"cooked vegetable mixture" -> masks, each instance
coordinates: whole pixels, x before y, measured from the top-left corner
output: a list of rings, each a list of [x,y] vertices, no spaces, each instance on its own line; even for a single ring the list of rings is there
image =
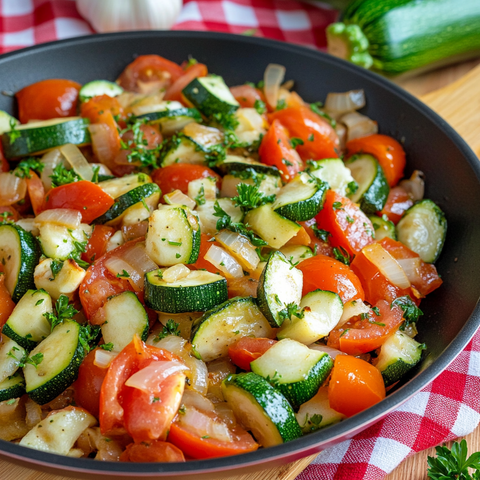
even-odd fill
[[[324,103],[306,103],[284,79],[285,68],[270,64],[261,83],[227,87],[222,77],[208,73],[207,66],[190,59],[181,66],[157,55],[146,55],[129,64],[115,83],[99,79],[82,86],[70,80],[44,80],[17,91],[18,119],[0,111],[1,150],[0,199],[0,438],[43,451],[107,461],[174,462],[239,454],[289,441],[336,423],[382,401],[387,391],[418,363],[426,346],[415,341],[421,299],[442,284],[434,265],[441,252],[446,233],[446,220],[439,206],[424,197],[424,175],[418,171],[404,180],[405,152],[397,140],[377,132],[377,123],[356,111],[366,105],[363,90],[329,94]]]

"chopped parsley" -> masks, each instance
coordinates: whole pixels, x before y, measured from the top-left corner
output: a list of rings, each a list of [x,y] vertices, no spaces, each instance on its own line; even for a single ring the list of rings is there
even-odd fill
[[[336,260],[340,261],[349,267],[351,260],[350,254],[341,246],[339,247],[334,247],[333,249],[333,253]]]
[[[76,182],[82,179],[74,170],[69,170],[60,162],[53,170],[52,174],[50,177],[52,181],[52,187],[56,187]]]
[[[154,342],[157,342],[166,337],[172,335],[176,336],[180,336],[179,324],[175,322],[171,319],[169,319],[166,324],[159,333],[154,339]]]
[[[37,172],[42,172],[45,166],[42,162],[38,160],[38,158],[31,157],[21,160],[17,165],[14,172],[17,177],[24,178],[31,178],[30,170]]]
[[[122,273],[117,273],[116,276],[118,278],[130,278],[130,274],[124,269],[123,269]]]
[[[52,331],[57,325],[63,323],[67,319],[71,319],[80,312],[75,309],[73,305],[69,304],[69,297],[62,294],[58,299],[54,307],[53,312],[47,312],[42,315],[50,322]]]
[[[257,99],[256,101],[255,99],[254,106],[255,110],[260,114],[262,114],[266,112],[266,107],[265,103],[261,100]]]
[[[301,139],[296,137],[292,137],[290,140],[290,145],[291,143],[292,148],[296,148],[299,145],[304,145],[304,141]]]
[[[267,196],[263,193],[259,191],[258,187],[254,185],[250,185],[243,183],[237,184],[237,190],[238,196],[232,198],[235,204],[235,206],[239,206],[244,213],[261,206],[267,203],[272,203],[275,199],[276,195],[274,194]]]
[[[398,305],[402,309],[405,322],[400,326],[400,330],[403,331],[411,325],[417,322],[419,318],[423,313],[417,306],[410,297],[411,296],[405,295],[407,296],[398,297],[392,302],[391,307]]]
[[[107,351],[112,351],[114,347],[114,344],[111,342],[108,343],[100,345],[100,348]]]
[[[316,224],[315,224],[311,226],[315,236],[319,239],[325,242],[328,242],[328,237],[331,236],[331,233],[326,230],[325,230],[318,228]]]
[[[194,199],[198,206],[199,205],[204,205],[206,202],[205,196],[204,185],[202,184],[199,190],[199,191],[198,195]]]

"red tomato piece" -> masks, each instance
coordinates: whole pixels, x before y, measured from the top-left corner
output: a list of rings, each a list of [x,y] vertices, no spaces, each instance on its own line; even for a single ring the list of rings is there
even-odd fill
[[[0,141],[0,172],[6,172],[10,171],[10,167],[9,164],[4,155],[2,143]]]
[[[325,202],[323,208],[315,218],[317,223],[318,228],[329,231],[331,235],[329,238],[330,244],[334,247],[342,247],[352,256],[358,253],[366,245],[373,243],[373,235],[374,229],[372,223],[359,207],[349,199],[338,194],[332,190],[328,190],[326,196]]]
[[[3,272],[3,265],[0,269],[1,274],[0,275],[0,329],[5,324],[12,312],[15,307],[15,304],[11,298],[11,294],[10,293],[5,285],[5,276]]]
[[[348,417],[352,416],[374,405],[385,398],[386,394],[384,382],[381,373],[376,367],[361,359],[347,355],[338,355],[335,359],[328,390],[330,407]]]
[[[26,178],[27,185],[27,189],[30,199],[35,216],[42,212],[44,208],[45,198],[45,191],[43,183],[36,173],[32,170],[29,171],[30,178]]]
[[[196,64],[189,66],[184,72],[167,90],[164,99],[166,100],[173,101],[174,100],[182,102],[183,100],[182,92],[184,88],[196,78],[208,76],[208,69],[206,65],[200,63],[196,63]]]
[[[240,105],[241,108],[254,108],[256,101],[261,101],[266,104],[266,101],[262,91],[249,85],[238,85],[230,88],[231,93]]]
[[[20,217],[18,211],[12,206],[0,206],[0,214],[1,216],[6,218],[6,220],[17,221]]]
[[[383,169],[388,183],[391,187],[395,186],[402,177],[406,163],[405,151],[401,145],[396,140],[389,136],[380,134],[375,134],[351,140],[346,145],[348,158],[357,153],[367,153],[372,155],[376,158]]]
[[[233,298],[237,296],[250,296],[257,297],[258,280],[249,276],[244,276],[239,278],[227,279],[228,287],[228,297]]]
[[[120,456],[120,461],[125,462],[158,462],[162,463],[171,462],[186,462],[182,451],[169,442],[157,441],[152,442],[145,442],[129,444],[124,452]]]
[[[295,267],[303,272],[303,289],[302,296],[314,290],[318,289],[335,292],[339,295],[344,303],[353,300],[359,299],[364,300],[364,292],[360,280],[350,268],[341,262],[324,255],[319,255],[308,258]]]
[[[212,273],[220,273],[214,265],[208,261],[204,259],[205,255],[213,244],[220,248],[221,246],[219,243],[215,241],[213,237],[207,234],[201,233],[201,240],[199,254],[197,261],[191,266],[198,270],[205,269]]]
[[[391,189],[387,198],[387,202],[381,212],[377,213],[379,216],[386,215],[390,221],[391,221],[396,225],[400,220],[404,212],[413,205],[414,202],[406,190],[402,186],[398,185]]]
[[[310,246],[316,255],[324,255],[332,257],[334,256],[333,252],[333,248],[328,241],[324,241],[316,236],[312,227],[316,226],[316,222],[315,218],[314,218],[304,222],[299,222],[304,228],[306,232],[310,238]]]
[[[282,176],[283,180],[287,182],[293,178],[299,171],[303,170],[304,166],[297,152],[290,146],[288,131],[279,120],[274,120],[272,124],[263,138],[259,150],[259,155],[262,162],[268,165],[275,166],[278,168]]]
[[[87,355],[80,366],[78,377],[74,385],[75,393],[75,403],[88,411],[93,415],[98,418],[99,412],[100,393],[103,381],[107,373],[107,368],[100,367],[94,364],[96,348]]]
[[[392,335],[397,331],[399,327],[404,321],[402,309],[397,305],[390,306],[390,303],[384,300],[379,300],[375,305],[378,309],[379,314],[378,316],[371,310],[367,318],[363,320],[356,317],[345,324],[341,327],[330,332],[328,339],[328,345],[341,351],[351,355],[360,355],[377,349]]]
[[[128,91],[143,93],[149,93],[154,88],[156,92],[162,88],[167,88],[185,73],[183,69],[177,64],[158,55],[141,55],[128,65],[118,78],[119,85]]]
[[[91,263],[103,256],[106,252],[107,245],[110,238],[115,232],[115,229],[112,227],[104,225],[95,225],[91,235],[86,246],[85,252],[83,252],[81,258],[85,261]]]
[[[250,363],[262,355],[277,342],[276,340],[265,338],[242,337],[239,341],[229,347],[228,352],[230,358],[235,365],[246,371],[251,371]]]
[[[82,215],[82,221],[90,224],[93,220],[102,215],[113,205],[114,201],[113,197],[104,192],[99,186],[91,182],[84,180],[60,186],[53,189],[46,195],[45,210],[59,208],[64,208],[78,210]]]
[[[78,93],[81,87],[79,83],[70,80],[60,79],[49,79],[34,83],[22,89],[15,95],[18,101],[19,119],[21,123],[26,123],[31,120],[46,120],[54,118],[76,116],[77,108]]]
[[[154,170],[152,174],[152,179],[161,189],[162,195],[170,193],[177,189],[186,195],[188,192],[188,184],[192,181],[197,179],[211,177],[217,179],[217,185],[220,184],[221,178],[218,174],[206,166],[183,163],[177,163],[165,167]]]
[[[269,121],[279,120],[288,130],[291,137],[299,138],[303,141],[303,145],[298,145],[296,148],[301,158],[305,161],[309,159],[337,158],[340,146],[338,136],[329,122],[315,113],[307,106],[299,106],[297,107],[288,107],[284,109],[276,111],[268,115]]]

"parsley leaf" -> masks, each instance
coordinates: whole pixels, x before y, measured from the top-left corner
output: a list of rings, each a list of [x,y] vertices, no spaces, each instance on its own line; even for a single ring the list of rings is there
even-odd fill
[[[171,319],[169,319],[158,335],[154,338],[154,342],[157,342],[166,337],[170,335],[180,336],[179,324],[175,322]]]
[[[285,99],[281,99],[277,101],[276,109],[277,111],[280,110],[287,108],[287,105]]]
[[[256,101],[255,99],[254,106],[255,110],[260,114],[262,114],[266,112],[266,107],[265,103],[261,100],[257,99]]]
[[[17,177],[30,179],[31,177],[30,170],[36,171],[41,173],[46,165],[37,159],[38,158],[31,157],[22,160],[18,164],[14,171],[14,172]]]
[[[204,205],[206,202],[205,196],[204,185],[202,184],[199,190],[198,194],[194,199],[198,206],[199,205]]]
[[[315,224],[311,226],[315,236],[319,239],[325,242],[328,242],[328,237],[331,236],[331,233],[326,230],[325,230],[318,228],[316,224]]]
[[[29,357],[27,352],[23,355],[21,359],[18,359],[14,352],[16,350],[20,350],[16,347],[13,347],[7,354],[8,357],[14,358],[17,362],[18,367],[21,368],[25,367],[25,365],[30,364],[37,368],[42,362],[44,358],[44,354],[40,352],[36,354]]]
[[[81,180],[81,177],[73,170],[68,170],[64,165],[60,163],[53,170],[52,175],[50,175],[52,182],[52,187],[57,187],[63,185],[69,184]]]
[[[293,302],[289,304],[287,304],[285,309],[279,311],[279,316],[284,322],[284,320],[288,320],[293,316],[294,316],[301,319],[304,317],[304,309],[300,309],[298,305]]]
[[[319,105],[319,102],[315,102],[317,103],[312,103],[310,106],[311,110],[318,115],[324,118],[329,122],[333,129],[334,128],[336,127],[336,120],[335,120],[329,116],[329,115],[319,107],[324,105]]]
[[[79,341],[83,347],[86,353],[91,352],[92,346],[98,342],[99,337],[101,333],[101,327],[97,325],[95,326],[88,324],[86,325],[81,325],[80,330]]]
[[[0,224],[12,224],[14,223],[13,219],[14,217],[13,213],[9,212],[10,211],[7,211],[0,213]]]
[[[336,260],[340,261],[349,267],[351,260],[350,254],[341,246],[339,247],[334,247],[333,249],[333,253]]]
[[[124,269],[123,269],[122,273],[117,273],[116,276],[118,278],[130,278],[130,274]]]
[[[54,277],[50,280],[53,281],[62,269],[63,267],[64,262],[60,260],[53,260],[50,265],[50,268],[53,276]]]
[[[114,344],[111,342],[108,343],[100,345],[100,348],[107,351],[112,351],[114,347]]]
[[[243,183],[239,183],[237,187],[238,196],[231,198],[235,202],[235,206],[240,206],[240,207],[244,213],[263,205],[274,201],[276,196],[275,194],[267,196],[263,193],[259,191],[258,187]]]
[[[403,311],[403,315],[405,322],[400,326],[400,330],[404,331],[407,328],[412,324],[417,322],[419,318],[423,313],[417,306],[410,297],[411,296],[405,295],[407,296],[398,297],[392,302],[391,307],[394,305],[398,305]]]
[[[17,123],[16,119],[10,118],[9,122],[10,130],[8,133],[10,144],[13,145],[18,138],[21,137],[21,133],[16,129]]]
[[[50,322],[52,331],[57,325],[62,324],[65,319],[72,319],[79,311],[75,309],[73,305],[69,304],[69,297],[62,294],[58,299],[55,304],[53,313],[47,312],[42,315]]]
[[[292,148],[296,148],[299,145],[304,145],[304,141],[301,139],[296,137],[292,137],[290,140],[290,145],[291,143]]]

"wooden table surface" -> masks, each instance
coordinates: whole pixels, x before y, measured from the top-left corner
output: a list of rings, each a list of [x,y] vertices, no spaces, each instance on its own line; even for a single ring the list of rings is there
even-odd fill
[[[417,96],[421,96],[445,86],[462,77],[480,63],[480,60],[465,62],[411,78],[399,80],[397,83],[411,93]],[[417,454],[409,458],[385,478],[385,480],[427,480],[427,456],[436,454],[433,448]],[[282,467],[270,469],[255,473],[225,478],[224,480],[294,480],[298,474],[306,468],[316,456],[312,456]],[[66,477],[48,474],[11,464],[0,460],[0,480],[67,480]],[[480,451],[480,426],[471,434],[465,437],[470,453]]]

